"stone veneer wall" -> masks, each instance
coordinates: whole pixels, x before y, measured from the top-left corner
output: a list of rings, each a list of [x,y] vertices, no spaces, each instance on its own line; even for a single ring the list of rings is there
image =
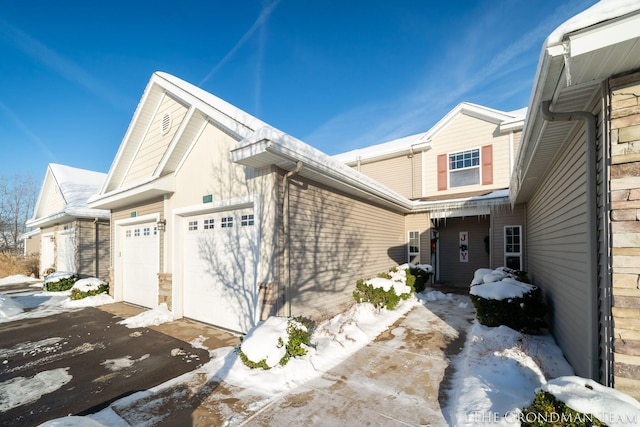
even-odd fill
[[[158,299],[158,304],[166,303],[169,310],[172,310],[172,273],[158,273],[159,292]]]
[[[610,83],[611,99],[610,146],[611,160],[610,174],[612,242],[613,293],[614,379],[614,387],[640,400],[640,71],[632,74],[611,79]]]

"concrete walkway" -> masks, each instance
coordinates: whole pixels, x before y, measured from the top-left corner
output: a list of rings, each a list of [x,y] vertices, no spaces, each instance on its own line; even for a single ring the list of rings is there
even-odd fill
[[[125,401],[112,405],[113,410],[130,425],[261,426],[313,425],[318,426],[350,425],[357,426],[448,426],[443,409],[446,405],[447,385],[451,377],[450,358],[459,353],[464,343],[465,335],[473,318],[473,310],[468,297],[456,295],[453,299],[427,302],[426,306],[417,306],[373,342],[355,354],[351,358],[317,378],[283,395],[266,396],[222,382],[211,381],[204,375],[198,376],[188,383],[181,382],[134,401]],[[201,334],[194,325],[192,332],[184,332],[189,328],[178,328],[188,342],[188,335]]]

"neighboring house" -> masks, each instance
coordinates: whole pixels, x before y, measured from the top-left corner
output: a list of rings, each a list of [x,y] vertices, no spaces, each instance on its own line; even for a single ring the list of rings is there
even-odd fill
[[[164,73],[154,73],[150,79],[101,190],[90,200],[89,207],[111,210],[113,295],[116,299],[151,308],[166,302],[176,317],[184,316],[243,333],[271,314],[303,316],[319,319],[335,315],[352,303],[356,279],[373,276],[407,259],[405,218],[412,210],[414,202],[305,144],[285,134],[195,86]]]
[[[24,233],[20,236],[20,240],[23,240],[23,256],[39,256],[41,249],[41,237],[40,232],[42,231],[38,228],[34,229]]]
[[[49,163],[32,218],[26,222],[26,227],[35,229],[23,235],[27,253],[40,252],[40,275],[50,269],[73,272],[104,278],[108,278],[109,258],[109,211],[87,208],[87,198],[99,191],[107,174],[56,164]],[[35,251],[31,242],[39,242],[39,248]]]
[[[513,204],[526,204],[526,263],[530,278],[542,289],[548,303],[552,332],[578,375],[592,378],[640,399],[640,69],[640,13],[638,4],[631,2],[601,2],[563,24],[549,36],[542,50],[525,128],[511,183],[510,196]]]
[[[407,230],[409,259],[414,262],[431,263],[435,269],[435,282],[467,286],[477,268],[505,266],[524,270],[523,248],[520,240],[524,232],[524,211],[520,206],[510,209],[507,190],[522,130],[526,109],[508,113],[469,103],[461,103],[450,112],[427,132],[334,156],[336,160],[343,162],[414,201],[413,213],[406,221],[421,217],[425,220]]]

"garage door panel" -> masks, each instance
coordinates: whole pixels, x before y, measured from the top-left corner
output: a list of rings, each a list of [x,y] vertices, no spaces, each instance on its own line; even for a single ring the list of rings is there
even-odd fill
[[[183,264],[184,274],[184,316],[233,330],[245,332],[253,326],[255,309],[257,302],[257,293],[255,284],[256,248],[256,234],[253,219],[249,220],[247,210],[239,210],[188,218],[184,238]]]
[[[158,234],[155,222],[124,226],[124,235],[122,255],[123,283],[123,297],[124,301],[150,308],[158,306],[158,280],[157,276],[159,267],[159,243]]]

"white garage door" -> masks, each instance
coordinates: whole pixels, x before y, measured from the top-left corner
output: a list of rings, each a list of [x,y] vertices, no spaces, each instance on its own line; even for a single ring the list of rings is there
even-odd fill
[[[239,209],[230,211],[187,217],[183,220],[183,310],[186,317],[215,325],[235,331],[246,332],[253,326],[258,293],[255,284],[257,261],[256,226],[252,209]]]
[[[54,254],[55,250],[55,247],[53,239],[53,234],[44,234],[41,239],[41,274],[45,274],[44,273],[47,269],[55,267],[55,258]]]
[[[74,229],[68,229],[57,233],[57,242],[56,248],[57,252],[56,267],[57,271],[68,272],[76,272],[75,263],[75,233]]]
[[[124,235],[122,249],[122,260],[123,300],[141,306],[153,308],[158,306],[158,281],[159,259],[159,241],[156,221],[146,223],[124,226]]]

